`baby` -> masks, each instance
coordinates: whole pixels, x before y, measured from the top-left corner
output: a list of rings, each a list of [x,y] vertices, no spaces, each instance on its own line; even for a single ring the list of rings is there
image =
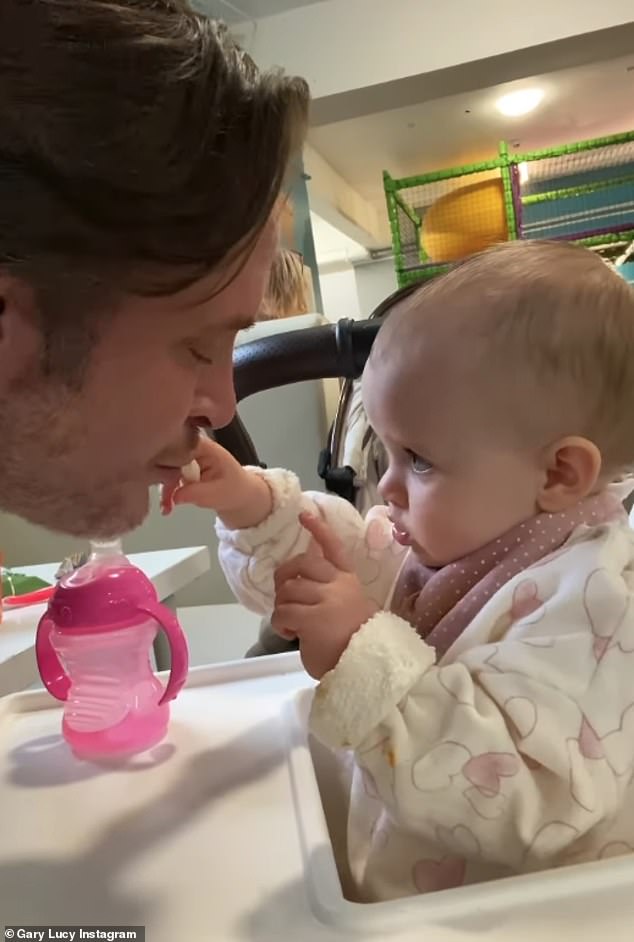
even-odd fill
[[[634,852],[634,538],[621,502],[633,488],[622,480],[634,462],[634,291],[591,251],[564,244],[518,241],[475,255],[396,306],[379,333],[363,377],[364,408],[390,459],[379,489],[385,503],[362,518],[349,503],[329,495],[302,492],[294,473],[242,468],[220,446],[204,440],[197,451],[202,481],[182,486],[174,500],[216,510],[222,566],[239,600],[258,613],[271,613],[275,631],[298,639],[304,667],[318,681],[310,717],[311,732],[335,752],[353,757],[347,832],[347,862],[358,900],[380,900]]]

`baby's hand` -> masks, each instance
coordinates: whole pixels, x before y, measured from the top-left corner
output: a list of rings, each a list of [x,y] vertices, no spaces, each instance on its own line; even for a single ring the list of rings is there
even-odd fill
[[[332,531],[320,518],[302,514],[299,521],[313,536],[313,544],[307,552],[291,559],[278,568],[275,575],[276,594],[274,611],[271,623],[275,631],[283,637],[298,637],[303,666],[311,676],[318,679],[335,667],[353,635],[379,608],[367,598],[340,541]]]
[[[200,481],[183,481],[168,497],[175,504],[188,504],[215,511],[230,529],[240,529],[258,525],[271,513],[273,501],[269,486],[258,474],[244,468],[225,448],[202,434],[193,457],[200,470]]]

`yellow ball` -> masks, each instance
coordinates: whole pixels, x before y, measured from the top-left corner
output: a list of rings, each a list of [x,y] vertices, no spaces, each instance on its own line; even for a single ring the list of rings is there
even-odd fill
[[[431,261],[438,263],[455,261],[507,239],[508,231],[504,207],[504,197],[502,181],[498,179],[490,179],[459,188],[439,198],[425,213],[421,230],[421,243],[424,251]]]

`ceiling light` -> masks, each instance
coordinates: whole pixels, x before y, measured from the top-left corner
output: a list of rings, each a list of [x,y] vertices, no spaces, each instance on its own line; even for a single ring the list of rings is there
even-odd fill
[[[500,98],[496,103],[496,107],[503,115],[513,117],[526,114],[535,109],[539,104],[543,97],[543,90],[536,88],[529,88],[510,93]]]

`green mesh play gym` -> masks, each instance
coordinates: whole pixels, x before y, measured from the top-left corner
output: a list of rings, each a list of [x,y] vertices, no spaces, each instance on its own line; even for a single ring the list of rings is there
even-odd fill
[[[507,143],[500,143],[498,156],[491,160],[396,180],[385,171],[384,182],[399,287],[438,275],[459,259],[499,242],[518,239],[562,239],[592,248],[617,267],[626,279],[634,282],[634,131],[522,154],[510,153]]]

